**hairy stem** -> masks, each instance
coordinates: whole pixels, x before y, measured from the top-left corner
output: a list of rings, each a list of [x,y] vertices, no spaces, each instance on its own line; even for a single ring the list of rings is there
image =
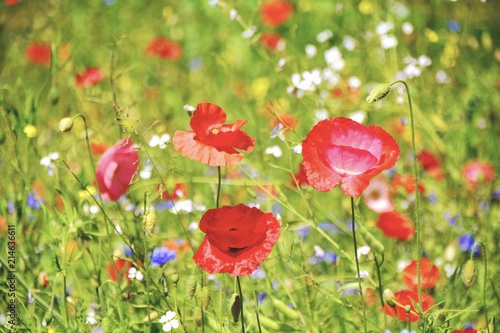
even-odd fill
[[[357,252],[357,244],[355,228],[355,216],[354,199],[355,198],[351,197],[351,202],[352,224],[352,229],[353,237],[354,251],[358,280],[359,291],[362,303],[363,309],[363,316],[364,332],[366,333],[367,331],[367,327],[366,308],[363,293],[361,281],[361,277]]]

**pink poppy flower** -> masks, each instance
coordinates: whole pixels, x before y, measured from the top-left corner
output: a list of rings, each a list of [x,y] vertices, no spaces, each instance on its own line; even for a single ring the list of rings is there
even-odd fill
[[[251,208],[242,204],[235,206],[224,206],[220,208],[208,210],[203,216],[200,222],[199,227],[206,235],[200,247],[193,257],[198,266],[209,273],[228,273],[235,276],[247,276],[257,269],[270,253],[280,234],[280,224],[271,213],[265,213],[256,208]]]
[[[470,186],[473,187],[477,186],[480,183],[489,182],[495,179],[495,171],[493,167],[488,162],[477,160],[471,160],[464,165],[462,172],[465,179]]]
[[[176,131],[172,140],[175,149],[182,155],[191,159],[213,166],[229,166],[234,165],[244,158],[243,154],[239,151],[251,152],[254,148],[255,140],[246,133],[240,129],[248,120],[238,120],[231,124],[225,124],[226,118],[226,114],[219,106],[211,103],[200,103],[194,112],[190,122],[192,131]]]
[[[115,201],[127,192],[133,179],[137,172],[139,167],[139,155],[132,140],[128,137],[122,139],[104,153],[99,160],[96,169],[96,174],[97,182],[102,198],[111,201]]]
[[[379,213],[394,211],[394,205],[391,198],[390,189],[389,185],[386,179],[382,177],[374,177],[370,182],[367,188],[362,192],[362,196],[367,207],[376,212]]]
[[[348,118],[337,117],[324,120],[315,125],[303,142],[302,147],[304,168],[310,185],[320,191],[330,191],[340,183],[343,193],[352,197],[358,197],[368,185],[371,178],[392,167],[398,159],[400,154],[398,145],[392,136],[376,125],[366,126],[358,123]]]
[[[76,82],[77,86],[85,88],[91,87],[104,80],[105,76],[104,72],[100,69],[95,67],[90,67],[81,72],[77,74],[76,75]]]

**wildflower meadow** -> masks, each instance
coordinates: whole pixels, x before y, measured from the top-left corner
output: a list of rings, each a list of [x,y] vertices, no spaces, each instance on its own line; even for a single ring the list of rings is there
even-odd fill
[[[0,6],[0,332],[151,332],[240,333],[305,332],[447,333],[500,332],[500,104],[500,2],[496,0],[87,0],[2,0]]]

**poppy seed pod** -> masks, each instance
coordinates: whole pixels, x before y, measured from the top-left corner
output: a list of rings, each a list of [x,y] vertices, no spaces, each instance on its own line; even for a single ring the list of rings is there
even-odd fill
[[[463,265],[461,275],[464,284],[466,288],[468,288],[474,283],[477,273],[476,266],[474,260],[470,259]]]
[[[389,84],[385,83],[378,85],[374,87],[366,99],[367,103],[374,103],[383,99],[390,93],[391,87]]]

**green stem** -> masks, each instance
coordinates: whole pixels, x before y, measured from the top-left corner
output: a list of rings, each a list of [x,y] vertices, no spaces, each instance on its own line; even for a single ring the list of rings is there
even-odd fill
[[[485,270],[484,274],[483,291],[483,304],[484,308],[486,325],[488,333],[492,333],[490,331],[488,316],[487,312],[486,297],[486,287],[488,274],[487,265],[487,256],[485,244],[482,242],[479,242],[475,243],[471,251],[471,260],[473,256],[476,246],[480,245],[483,247],[484,255],[484,264]]]
[[[218,185],[217,189],[216,204],[216,208],[219,208],[220,195],[221,189],[221,179],[222,181],[221,172],[221,168],[222,167],[218,166]]]
[[[380,298],[381,306],[384,307],[383,293],[382,286],[381,276],[380,269],[381,263],[379,263],[376,255],[375,253],[374,258],[377,271],[378,280],[379,298]],[[384,260],[383,258],[382,261]]]
[[[256,318],[259,331],[259,333],[262,333],[262,330],[260,322],[259,311],[259,306],[257,293],[254,288],[254,293],[253,291],[255,301],[256,313]]]
[[[81,114],[79,113],[72,118],[75,119],[78,117],[81,117],[84,123],[85,135],[87,147],[87,149],[89,156],[92,168],[93,173],[93,177],[95,177],[96,173],[96,170],[92,155],[89,139],[88,132],[88,127],[86,122],[86,118]],[[97,187],[97,190],[98,192],[102,203],[102,199],[100,196],[100,192],[99,187]]]
[[[245,333],[244,317],[243,300],[242,288],[241,287],[240,278],[238,275],[236,278],[239,292],[240,298],[241,316],[241,323],[242,333]]]
[[[415,130],[414,119],[411,96],[410,91],[406,82],[402,80],[398,80],[389,85],[392,86],[399,82],[400,83],[404,84],[406,91],[409,104],[410,116],[410,122],[412,143],[413,163],[415,186],[415,213],[416,235],[417,268],[417,278],[418,300],[418,310],[421,318],[423,319],[422,300],[421,275],[421,238],[421,227],[419,215],[420,207],[420,203],[418,187],[418,174],[417,159],[415,139]]]
[[[355,216],[354,199],[355,198],[351,197],[351,202],[352,224],[353,241],[354,247],[354,253],[355,257],[358,280],[359,291],[362,303],[363,309],[363,316],[364,332],[366,333],[367,331],[367,325],[366,308],[363,293],[361,281],[361,277],[357,252],[357,244],[355,228]]]

